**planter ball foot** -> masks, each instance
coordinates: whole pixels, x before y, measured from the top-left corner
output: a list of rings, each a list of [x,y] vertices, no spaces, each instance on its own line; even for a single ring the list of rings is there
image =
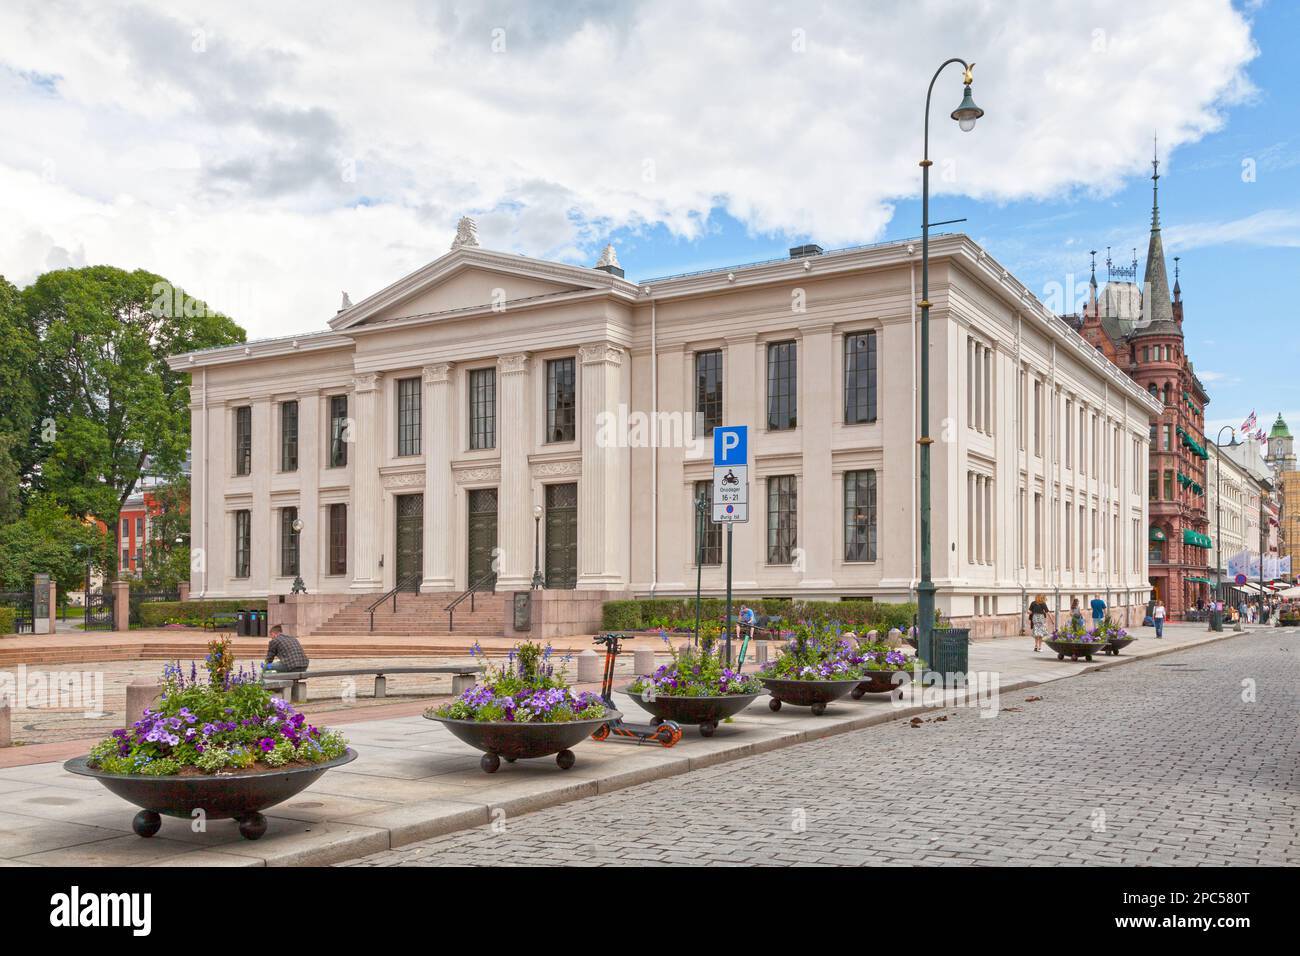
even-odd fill
[[[556,754],[556,762],[560,769],[565,770],[569,769],[574,766],[576,758],[574,754],[571,750],[565,749]]]
[[[508,757],[504,758],[507,763],[512,763],[516,762],[517,758],[513,757]]]
[[[811,711],[814,716],[819,716],[825,713],[826,709],[826,704],[822,703],[811,704]]]
[[[1058,653],[1058,660],[1063,660],[1064,658],[1064,654],[1062,653]]]
[[[864,695],[864,691],[860,688],[855,688],[851,693],[851,697],[855,700],[860,700]]]
[[[490,753],[484,753],[480,760],[480,765],[482,770],[487,773],[494,773],[499,769],[501,761],[498,755]]]
[[[780,699],[774,697],[769,700],[769,707],[773,712],[780,711],[782,703]]]
[[[701,736],[708,738],[713,736],[718,724],[711,722],[704,722],[699,725],[699,729]]]
[[[257,840],[265,834],[268,826],[265,816],[260,813],[254,812],[239,818],[239,829],[241,836],[249,840]]]
[[[161,815],[153,810],[141,810],[134,817],[132,823],[132,829],[139,837],[146,838],[154,836],[161,827]]]

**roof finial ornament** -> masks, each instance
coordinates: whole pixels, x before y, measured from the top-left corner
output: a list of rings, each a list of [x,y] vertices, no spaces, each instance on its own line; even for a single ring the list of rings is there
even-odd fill
[[[452,250],[462,247],[479,247],[476,222],[468,216],[463,216],[458,220],[456,236],[451,246]]]
[[[343,291],[342,293],[341,304],[339,311],[344,311],[352,307],[352,303],[347,292]]]
[[[601,253],[597,264],[597,268],[610,266],[619,267],[619,263],[615,249],[612,243],[605,245]]]
[[[1180,271],[1179,262],[1181,257],[1175,256],[1173,259],[1175,263],[1175,281],[1173,289],[1174,297],[1174,301],[1180,301],[1181,293],[1179,278]]]
[[[1111,246],[1107,246],[1107,254],[1105,262],[1107,269],[1107,274],[1108,284],[1111,280],[1111,271],[1112,265]]]
[[[1132,254],[1132,261],[1131,266],[1134,277],[1136,277],[1137,265],[1138,261],[1136,253],[1136,247],[1133,247]]]

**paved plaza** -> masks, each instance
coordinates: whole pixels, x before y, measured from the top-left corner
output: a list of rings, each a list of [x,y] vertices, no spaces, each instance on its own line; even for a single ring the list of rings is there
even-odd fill
[[[1300,635],[1270,632],[1091,674],[1006,697],[995,720],[968,709],[950,709],[916,727],[902,720],[583,800],[370,856],[355,865],[645,864],[1236,865],[1300,864],[1300,777],[1296,765],[1300,669]],[[1243,702],[1246,681],[1254,682],[1255,702]]]
[[[1214,635],[1195,625],[1171,625],[1163,642],[1146,629],[1124,657],[1084,663],[1031,652],[1028,638],[978,642],[971,646],[971,669],[998,676],[1003,691],[995,705],[964,706],[875,696],[838,702],[819,718],[792,706],[773,714],[760,700],[707,740],[691,730],[674,749],[586,741],[575,748],[577,766],[561,772],[550,759],[517,762],[490,776],[479,770],[479,754],[419,715],[418,698],[402,716],[380,716],[379,708],[330,713],[359,753],[355,762],[330,771],[308,790],[267,812],[269,831],[257,842],[244,841],[231,821],[214,821],[197,833],[187,820],[165,819],[159,835],[145,841],[129,832],[134,809],[92,780],[69,775],[52,756],[0,768],[0,865],[299,865],[364,860],[373,864],[461,862],[973,862],[977,861],[1296,862],[1294,766],[1297,659],[1300,642],[1293,631],[1269,629]],[[1257,680],[1258,703],[1241,703],[1242,680]],[[634,702],[615,697],[628,716],[643,717]]]

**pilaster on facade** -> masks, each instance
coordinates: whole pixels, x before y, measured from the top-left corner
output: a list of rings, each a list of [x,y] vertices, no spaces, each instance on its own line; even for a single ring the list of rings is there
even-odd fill
[[[533,506],[529,454],[533,444],[529,396],[532,362],[528,352],[499,356],[497,363],[497,380],[500,434],[500,482],[498,500],[498,533],[497,588],[504,590],[528,589],[531,580],[532,560],[530,536],[533,528]]]
[[[423,367],[422,371],[423,393],[422,444],[425,466],[423,505],[423,563],[421,591],[445,591],[454,588],[454,549],[457,536],[454,512],[454,496],[451,469],[454,428],[453,364],[439,363]]]
[[[351,589],[365,591],[378,590],[382,585],[380,548],[384,538],[378,531],[384,527],[382,508],[382,490],[379,472],[379,454],[383,445],[379,420],[380,398],[379,392],[380,376],[374,372],[355,376],[351,403],[354,407],[351,449],[355,460],[353,479],[353,496],[354,526],[362,532],[357,534],[353,550],[354,564]]]
[[[600,422],[610,415],[617,419],[619,405],[625,394],[623,377],[625,353],[621,347],[608,343],[595,343],[579,347],[581,393],[579,398],[581,439],[582,475],[578,488],[579,588],[609,589],[624,586],[627,578],[626,547],[626,497],[628,486],[628,452],[620,443],[602,440]]]

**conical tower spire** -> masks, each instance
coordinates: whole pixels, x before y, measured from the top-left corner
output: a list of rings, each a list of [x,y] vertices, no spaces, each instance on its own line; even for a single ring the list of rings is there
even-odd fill
[[[1159,164],[1158,153],[1153,153],[1152,167],[1153,197],[1152,222],[1144,280],[1143,326],[1137,330],[1138,334],[1155,334],[1179,331],[1173,323],[1173,312],[1168,281],[1159,219],[1158,196]]]

